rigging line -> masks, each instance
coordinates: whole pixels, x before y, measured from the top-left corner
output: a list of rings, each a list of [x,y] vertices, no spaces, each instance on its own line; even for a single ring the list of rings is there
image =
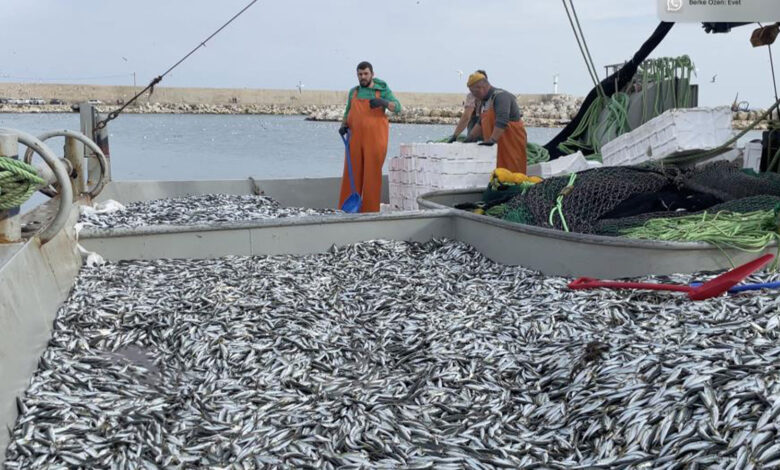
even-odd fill
[[[599,97],[606,98],[606,95],[600,82],[598,76],[595,66],[589,58],[589,56],[586,50],[587,46],[585,43],[585,39],[580,27],[580,29],[578,29],[570,12],[566,0],[562,0],[567,13],[568,18],[579,47],[582,56],[589,74]],[[572,11],[574,11],[572,3]]]
[[[596,73],[592,68],[590,63],[588,62],[586,54],[582,44],[582,40],[580,36],[579,32],[576,27],[572,16],[569,10],[569,6],[566,0],[562,0],[562,2],[566,11],[568,19],[579,48],[587,69],[589,75],[591,79],[595,86],[598,77]]]
[[[574,17],[582,39],[583,45],[587,54],[587,57],[593,70],[595,76],[597,80],[597,86],[603,95],[606,96],[602,87],[601,83],[598,79],[598,75],[596,71],[595,63],[592,58],[591,54],[584,35],[584,31],[583,31],[577,15],[573,0],[569,0]]]
[[[576,40],[586,65],[589,74],[595,86],[598,84],[597,76],[598,75],[594,76],[594,72],[591,68],[582,45],[576,28],[568,7],[566,0],[562,0],[565,9]]]
[[[160,82],[167,75],[199,49],[205,46],[207,42],[219,33],[259,0],[253,0],[248,4],[214,32],[201,42],[192,50],[159,76],[154,78],[145,88],[134,96],[127,102],[119,108],[114,111],[110,112],[106,118],[98,122],[94,129],[101,129],[105,127],[108,122],[114,119],[126,108],[141,96],[147,91],[153,92],[154,86]]]
[[[207,42],[219,33],[247,10],[254,4],[259,0],[253,0],[236,14],[234,16],[218,29],[186,55],[162,74],[160,78],[164,77],[170,72],[183,62],[188,58],[201,47],[205,47],[206,42]]]
[[[777,102],[778,99],[778,93],[777,82],[775,73],[775,69],[773,61],[773,56],[772,52],[771,45],[767,45],[769,53],[771,70],[772,71],[772,75],[774,90],[775,98]]]
[[[773,61],[773,56],[771,48],[771,44],[767,44],[769,54],[770,62],[770,66],[772,74],[773,83],[774,89],[775,100],[778,101],[778,94],[777,83],[775,73],[775,69]],[[759,28],[764,28],[761,22],[757,22]],[[775,27],[776,26],[780,25],[780,23],[776,23]]]

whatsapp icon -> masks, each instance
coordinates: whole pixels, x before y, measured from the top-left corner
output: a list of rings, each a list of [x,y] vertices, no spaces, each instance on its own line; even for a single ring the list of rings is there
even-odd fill
[[[771,22],[780,21],[780,1],[776,0],[656,0],[659,17],[662,21],[677,22]]]

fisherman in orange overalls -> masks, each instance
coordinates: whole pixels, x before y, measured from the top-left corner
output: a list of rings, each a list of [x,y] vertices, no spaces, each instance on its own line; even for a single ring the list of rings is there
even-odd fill
[[[374,77],[372,64],[362,61],[357,67],[358,86],[350,90],[347,105],[339,132],[342,136],[350,131],[350,153],[356,190],[362,197],[361,212],[378,212],[380,208],[382,180],[382,168],[387,153],[389,130],[389,122],[385,113],[386,108],[397,114],[401,112],[401,105],[385,82]],[[341,186],[339,206],[340,208],[351,192],[346,158],[346,154]]]
[[[481,102],[477,109],[479,120],[467,137],[466,142],[476,142],[480,135],[484,140],[478,145],[486,145],[490,146],[498,144],[496,168],[505,168],[515,173],[526,173],[527,168],[527,134],[522,119],[522,114],[513,94],[501,89],[493,87],[488,81],[484,74],[477,72],[469,76],[467,84],[472,94]]]

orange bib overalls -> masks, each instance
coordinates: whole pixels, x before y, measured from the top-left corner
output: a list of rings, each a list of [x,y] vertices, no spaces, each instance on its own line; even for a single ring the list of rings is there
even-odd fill
[[[527,173],[527,134],[522,120],[518,121],[510,121],[505,131],[498,140],[497,147],[497,168],[505,168],[513,172]],[[492,136],[496,121],[496,117],[492,99],[489,102],[485,103],[482,111],[480,115],[480,121],[483,134],[483,140],[487,140]]]
[[[383,107],[371,108],[369,99],[357,99],[357,88],[353,93],[350,109],[347,118],[347,124],[350,130],[350,152],[356,189],[362,196],[361,212],[378,212],[380,208],[382,181],[382,168],[387,152],[389,132],[389,122]],[[347,164],[346,154],[341,186],[339,208],[351,193]],[[382,94],[377,89],[375,97],[380,98]]]

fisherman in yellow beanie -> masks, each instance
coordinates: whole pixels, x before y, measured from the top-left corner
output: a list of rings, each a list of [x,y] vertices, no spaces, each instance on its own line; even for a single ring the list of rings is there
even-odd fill
[[[514,173],[527,173],[527,135],[522,119],[522,114],[514,94],[492,86],[484,74],[477,72],[469,76],[467,83],[470,91],[480,103],[476,110],[480,120],[470,132],[466,140],[468,142],[476,142],[481,135],[483,141],[479,145],[493,146],[498,143],[496,168],[505,168]]]
[[[473,94],[469,92],[466,97],[464,104],[464,110],[454,132],[447,142],[450,143],[454,143],[465,129],[468,135],[476,124],[477,124],[478,120],[476,113],[477,101]],[[481,77],[485,79],[487,78],[487,73],[483,70],[477,70],[475,73],[470,75],[469,82],[471,82],[471,77]]]
[[[473,73],[468,77],[467,86],[470,87],[482,80],[486,80],[487,78],[486,74],[481,71],[477,71]]]

